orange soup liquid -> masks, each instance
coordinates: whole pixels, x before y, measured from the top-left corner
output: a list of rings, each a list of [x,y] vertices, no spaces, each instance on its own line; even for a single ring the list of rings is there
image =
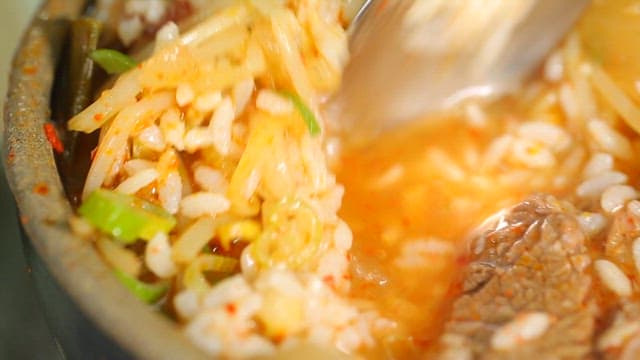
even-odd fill
[[[488,127],[482,131],[474,130],[454,119],[431,122],[383,136],[372,145],[346,151],[338,170],[338,179],[346,188],[341,215],[352,228],[354,235],[353,255],[354,296],[372,301],[383,315],[398,322],[400,326],[396,335],[382,340],[387,351],[382,357],[413,358],[430,346],[441,332],[448,304],[457,292],[452,286],[465,262],[460,248],[469,232],[491,214],[518,201],[531,191],[525,186],[519,189],[493,186],[491,172],[482,173],[474,154],[485,147],[500,129]],[[450,250],[436,246],[433,252],[422,253],[422,265],[415,267],[398,266],[406,244],[416,241],[449,245]]]

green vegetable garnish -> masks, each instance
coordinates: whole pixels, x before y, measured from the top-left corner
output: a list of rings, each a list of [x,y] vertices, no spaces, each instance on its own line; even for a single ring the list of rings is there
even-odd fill
[[[69,58],[69,83],[67,88],[68,94],[62,101],[68,101],[66,112],[67,117],[72,117],[79,113],[89,105],[92,101],[92,90],[94,79],[94,63],[90,57],[92,52],[96,51],[102,30],[102,23],[96,19],[90,18],[81,18],[72,22],[71,32],[72,40],[70,41]]]
[[[160,207],[131,195],[122,194],[104,189],[98,189],[89,195],[78,210],[79,214],[97,228],[109,234],[122,243],[127,244],[131,243],[138,239],[150,240],[159,232],[167,233],[176,225],[176,219]]]
[[[290,99],[308,127],[309,133],[313,136],[319,135],[321,131],[319,124],[314,114],[311,110],[297,94],[286,91],[281,91],[281,94]]]
[[[91,52],[89,56],[93,60],[109,74],[121,74],[137,66],[137,62],[130,57],[116,50],[110,49],[98,49]]]
[[[115,275],[121,282],[124,285],[137,297],[146,303],[153,303],[160,299],[167,291],[169,287],[168,284],[163,282],[154,284],[145,283],[119,270],[114,270]]]

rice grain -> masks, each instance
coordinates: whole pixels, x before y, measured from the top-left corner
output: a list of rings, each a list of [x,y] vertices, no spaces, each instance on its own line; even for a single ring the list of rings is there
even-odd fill
[[[640,201],[636,200],[632,200],[627,204],[627,208],[629,212],[635,216],[640,217]]]
[[[184,150],[185,123],[181,120],[181,112],[177,108],[173,107],[169,109],[161,116],[159,125],[166,142],[177,150],[180,151]]]
[[[607,224],[607,218],[601,214],[595,213],[584,212],[578,215],[577,219],[582,229],[588,237],[593,237],[603,231]]]
[[[472,103],[465,106],[466,123],[470,126],[477,129],[482,129],[487,127],[488,123],[488,117],[484,110],[476,103]]]
[[[214,113],[209,124],[209,130],[212,136],[212,142],[218,153],[224,156],[228,155],[231,149],[232,139],[232,124],[235,117],[235,112],[230,97],[225,97],[221,102],[219,106]]]
[[[190,319],[198,313],[199,309],[199,298],[197,292],[190,290],[186,289],[179,292],[174,298],[174,306],[178,315],[183,319]]]
[[[180,203],[180,208],[183,215],[190,218],[197,218],[205,215],[214,217],[221,213],[229,210],[230,206],[230,202],[224,195],[216,193],[206,192],[198,192],[184,197]]]
[[[214,237],[215,231],[215,222],[211,217],[203,216],[198,219],[194,222],[185,230],[184,230],[176,240],[172,247],[172,258],[176,263],[187,264],[193,260],[201,251],[204,246]]]
[[[133,159],[124,163],[123,168],[126,173],[130,176],[134,175],[141,171],[157,167],[155,162],[143,159]]]
[[[144,25],[141,20],[137,17],[132,17],[130,18],[121,20],[118,25],[117,30],[118,35],[120,39],[125,46],[129,46],[143,33],[144,29]]]
[[[172,214],[176,214],[179,209],[180,202],[182,198],[182,179],[177,171],[172,171],[167,174],[165,180],[160,182],[158,190],[158,196],[163,208]]]
[[[431,238],[429,239],[420,239],[406,242],[403,246],[401,254],[394,261],[394,265],[400,268],[406,269],[417,268],[427,266],[435,261],[442,261],[454,255],[455,250],[454,246],[449,242],[435,238]]]
[[[203,148],[213,145],[213,135],[209,127],[203,127],[201,126],[193,128],[187,132],[184,138],[184,147],[187,152],[193,153]]]
[[[611,127],[606,121],[595,119],[589,122],[587,126],[590,136],[599,146],[602,150],[613,155],[618,158],[623,159],[630,159],[633,155],[633,150],[629,141],[626,137]]]
[[[154,151],[159,152],[163,151],[165,149],[166,145],[163,135],[159,127],[155,125],[152,125],[142,130],[138,136],[138,139],[142,145]]]
[[[499,165],[505,156],[510,150],[515,139],[512,135],[504,135],[499,137],[492,141],[485,153],[483,157],[483,167],[489,169]]]
[[[622,184],[627,182],[627,175],[623,173],[615,171],[608,171],[584,181],[576,187],[576,194],[581,197],[588,198],[599,196],[610,186]]]
[[[504,325],[495,331],[491,339],[491,346],[497,350],[510,350],[528,341],[534,340],[546,332],[552,321],[551,316],[546,313],[540,312],[531,312],[527,313],[520,313],[510,322]]]
[[[210,192],[221,193],[225,193],[228,185],[223,173],[213,168],[208,166],[201,165],[196,167],[193,173],[195,182],[204,190]]]
[[[592,155],[588,162],[585,166],[583,172],[584,177],[587,178],[593,177],[600,174],[613,169],[614,159],[612,155],[607,153],[599,152]]]
[[[577,103],[575,91],[570,84],[563,84],[559,90],[559,97],[561,106],[564,113],[569,119],[576,119],[580,117],[581,113],[580,114],[579,104]]]
[[[553,167],[556,163],[556,159],[553,153],[543,144],[539,142],[521,138],[520,138],[513,141],[512,152],[512,157],[522,165],[536,169],[543,169]]]
[[[203,113],[207,113],[212,111],[219,105],[222,100],[222,96],[221,92],[217,91],[206,93],[198,96],[195,100],[193,107],[197,110]]]
[[[122,182],[116,187],[115,191],[125,194],[134,194],[143,188],[150,184],[158,178],[159,174],[156,169],[151,168],[149,169],[143,170],[128,178]]]
[[[164,279],[169,278],[175,275],[177,271],[177,269],[172,259],[171,248],[167,234],[160,232],[150,240],[145,249],[145,257],[144,257],[146,266],[157,276]]]
[[[235,112],[236,117],[240,115],[245,109],[251,99],[254,89],[255,85],[253,79],[250,78],[245,80],[241,81],[234,85],[232,92],[233,101]]]
[[[544,75],[547,80],[553,82],[557,82],[563,79],[564,73],[564,64],[561,52],[554,52],[551,56],[550,55],[545,63],[544,70]]]
[[[349,250],[352,246],[353,236],[350,227],[343,220],[339,220],[335,230],[334,236],[333,236],[335,247],[340,250],[345,252]]]
[[[571,143],[571,138],[566,131],[557,125],[543,121],[529,121],[520,125],[517,131],[517,135],[521,138],[526,139],[543,144],[557,153],[567,149]]]
[[[618,210],[624,207],[627,202],[631,200],[637,199],[638,195],[637,191],[633,187],[626,185],[615,185],[606,189],[603,193],[601,199],[601,205],[602,209],[609,213],[613,213]]]
[[[156,38],[155,53],[157,53],[165,46],[175,41],[179,38],[180,32],[179,28],[172,20],[163,25],[160,29],[156,34]]]
[[[264,89],[259,91],[256,101],[256,105],[258,109],[268,112],[274,115],[282,115],[291,113],[294,109],[292,102],[288,99],[284,97],[276,92],[268,89]]]
[[[617,348],[621,346],[632,336],[640,331],[640,323],[634,321],[621,324],[617,324],[612,326],[603,333],[599,338],[597,342],[597,348],[602,351],[612,348]]]
[[[182,83],[177,86],[176,91],[176,102],[180,107],[184,107],[188,105],[193,101],[195,97],[195,93],[192,87],[187,83]]]
[[[600,279],[606,287],[620,297],[629,297],[632,293],[632,285],[629,279],[619,267],[609,260],[599,259],[594,262],[594,267]]]

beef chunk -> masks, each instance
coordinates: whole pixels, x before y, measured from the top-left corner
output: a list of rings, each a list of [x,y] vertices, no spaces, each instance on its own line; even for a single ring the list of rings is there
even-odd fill
[[[591,281],[588,269],[590,261],[585,244],[585,237],[575,217],[573,208],[547,195],[536,195],[523,202],[495,222],[491,229],[478,236],[471,244],[471,263],[465,271],[462,285],[463,293],[454,303],[452,312],[440,341],[440,358],[455,359],[473,358],[482,359],[565,359],[584,358],[590,355],[595,322],[595,307],[588,297]]]

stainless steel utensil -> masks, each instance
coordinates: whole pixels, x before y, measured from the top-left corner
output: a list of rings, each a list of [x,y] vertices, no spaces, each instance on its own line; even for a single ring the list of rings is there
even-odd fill
[[[582,0],[403,0],[394,2],[370,0],[366,2],[350,31],[351,60],[345,71],[342,88],[325,107],[331,119],[337,119],[338,126],[352,135],[371,135],[417,117],[427,112],[446,109],[471,96],[496,96],[517,88],[520,83],[541,62],[543,58],[564,36],[590,1]]]

